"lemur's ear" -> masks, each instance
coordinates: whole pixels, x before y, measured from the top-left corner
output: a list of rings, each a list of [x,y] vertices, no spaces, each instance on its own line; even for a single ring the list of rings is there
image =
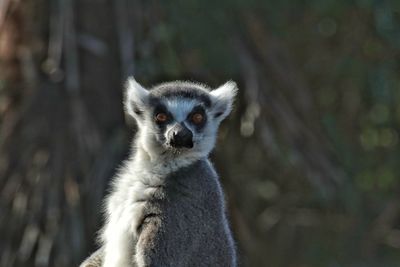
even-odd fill
[[[210,92],[210,94],[212,97],[213,106],[212,108],[214,117],[220,120],[222,120],[227,116],[228,116],[232,109],[233,102],[238,90],[236,83],[232,81],[229,81],[224,84],[216,89]]]
[[[143,112],[148,101],[148,99],[149,91],[147,90],[138,83],[137,83],[135,79],[131,76],[132,77],[129,77],[126,83],[125,107],[125,109],[127,113],[135,118],[139,118]]]

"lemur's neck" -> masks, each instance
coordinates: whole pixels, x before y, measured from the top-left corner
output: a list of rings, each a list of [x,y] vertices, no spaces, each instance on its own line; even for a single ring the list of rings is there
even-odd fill
[[[145,172],[149,174],[161,177],[165,177],[170,174],[199,160],[203,160],[207,158],[206,156],[195,153],[173,153],[169,151],[148,151],[145,146],[141,143],[139,139],[136,143],[134,153],[132,159],[135,171]]]

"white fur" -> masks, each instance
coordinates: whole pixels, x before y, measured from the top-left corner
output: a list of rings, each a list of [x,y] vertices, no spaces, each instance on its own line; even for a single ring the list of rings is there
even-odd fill
[[[187,116],[192,110],[195,106],[199,104],[199,101],[195,99],[185,99],[174,98],[163,101],[169,111],[170,112],[171,112],[173,116],[175,121],[180,122],[184,121],[187,117]]]
[[[238,89],[236,83],[232,81],[229,81],[224,84],[216,89],[210,92],[213,102],[213,106],[214,114],[219,113],[223,113],[219,116],[218,120],[221,121],[231,112],[233,104],[233,101],[237,93]]]
[[[126,112],[135,118],[137,118],[137,114],[134,111],[134,107],[137,109],[144,109],[147,103],[147,99],[149,94],[149,91],[147,90],[138,83],[136,81],[133,77],[129,77],[126,83],[126,89],[125,104],[124,102]]]

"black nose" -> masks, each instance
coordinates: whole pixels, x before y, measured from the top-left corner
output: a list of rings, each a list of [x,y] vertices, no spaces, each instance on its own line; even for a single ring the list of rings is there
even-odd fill
[[[172,147],[179,148],[185,147],[186,148],[192,148],[193,146],[193,139],[192,141],[193,136],[192,132],[187,128],[184,126],[180,124],[176,124],[170,131],[170,144]]]

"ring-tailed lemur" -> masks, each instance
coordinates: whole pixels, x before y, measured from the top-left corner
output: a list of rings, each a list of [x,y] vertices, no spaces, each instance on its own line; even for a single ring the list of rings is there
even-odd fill
[[[223,193],[216,172],[207,157],[215,144],[219,123],[230,113],[237,88],[235,82],[228,82],[213,91],[201,84],[186,82],[172,82],[159,85],[147,91],[131,77],[127,83],[125,106],[127,113],[134,117],[138,125],[138,131],[132,156],[126,162],[113,182],[111,192],[106,201],[106,222],[101,234],[102,247],[84,262],[81,266],[125,267],[132,266],[236,266],[236,257],[235,246],[226,216]]]

